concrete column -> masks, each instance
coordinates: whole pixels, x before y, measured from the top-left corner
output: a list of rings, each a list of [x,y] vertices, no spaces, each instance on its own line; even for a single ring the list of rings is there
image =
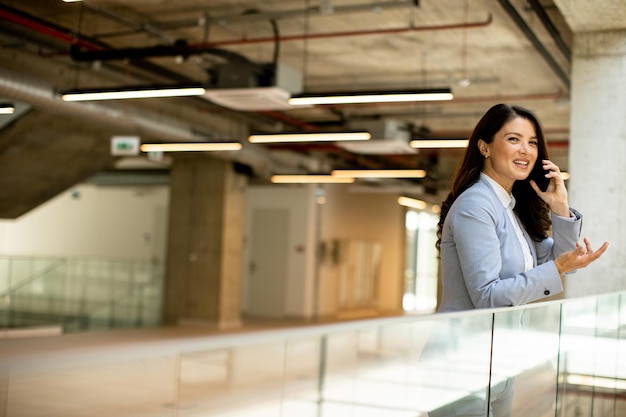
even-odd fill
[[[594,247],[598,247],[605,241],[612,243],[606,254],[598,261],[587,268],[567,277],[565,296],[572,297],[604,293],[626,289],[626,277],[623,273],[626,266],[626,220],[623,209],[626,205],[626,30],[576,32],[573,53],[571,111],[570,158],[569,169],[572,175],[569,184],[570,204],[583,213],[583,235],[589,237]]]
[[[175,155],[171,173],[170,205],[163,320],[163,324],[204,324],[225,328],[238,326],[240,322],[245,190],[247,183],[246,177],[234,171],[231,163],[200,154],[194,155]]]

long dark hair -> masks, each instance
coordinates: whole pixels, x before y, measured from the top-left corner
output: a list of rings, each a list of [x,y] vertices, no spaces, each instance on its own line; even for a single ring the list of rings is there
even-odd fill
[[[484,157],[478,146],[478,141],[481,139],[488,143],[492,142],[496,133],[509,121],[517,117],[523,118],[531,122],[534,126],[538,141],[538,157],[535,165],[541,167],[541,159],[549,159],[545,139],[540,122],[531,111],[515,105],[497,104],[490,108],[479,121],[470,137],[468,146],[463,159],[459,165],[454,176],[450,193],[442,203],[437,233],[438,239],[436,245],[440,250],[443,224],[450,208],[458,196],[477,181],[484,166]],[[536,193],[529,184],[529,179],[514,182],[512,193],[518,203],[514,209],[523,225],[533,240],[538,241],[545,239],[551,226],[548,206]]]

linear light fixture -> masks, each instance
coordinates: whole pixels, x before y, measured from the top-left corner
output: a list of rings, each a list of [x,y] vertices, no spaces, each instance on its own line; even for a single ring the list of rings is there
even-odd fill
[[[416,139],[409,142],[410,147],[415,148],[422,149],[437,148],[467,148],[469,141],[468,139],[442,139],[438,140],[420,139]]]
[[[403,196],[402,196],[397,199],[398,204],[407,207],[421,210],[426,209],[428,205],[425,201],[407,197]]]
[[[408,90],[386,91],[346,92],[342,93],[316,94],[303,95],[291,97],[288,101],[289,104],[294,106],[303,105],[346,104],[380,103],[399,102],[438,101],[453,100],[453,95],[450,89],[445,88],[443,89],[433,89],[406,91]]]
[[[331,173],[332,176],[340,177],[363,178],[424,178],[426,175],[426,171],[417,169],[415,170],[333,170]]]
[[[5,103],[0,103],[0,114],[13,114],[15,110],[15,106],[13,104]]]
[[[162,87],[135,87],[131,88],[78,90],[64,92],[60,94],[63,101],[87,101],[108,100],[127,99],[150,98],[175,97],[190,96],[198,96],[206,93],[206,89],[199,86],[166,86]]]
[[[140,146],[140,150],[144,152],[180,152],[203,151],[233,151],[240,150],[242,147],[241,143],[235,142],[216,142],[212,143],[173,143],[151,144],[144,144]]]
[[[354,178],[342,177],[338,177],[330,175],[273,175],[270,180],[274,183],[352,183],[356,180]]]
[[[371,139],[371,134],[368,132],[362,131],[364,132],[314,132],[292,133],[264,134],[254,134],[249,136],[248,140],[252,143],[271,143],[294,142],[307,142],[330,141],[361,141]]]

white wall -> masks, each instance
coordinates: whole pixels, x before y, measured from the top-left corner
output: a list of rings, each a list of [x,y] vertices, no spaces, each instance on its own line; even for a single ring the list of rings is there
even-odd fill
[[[73,257],[77,256],[143,259],[163,259],[165,254],[167,212],[169,191],[168,186],[134,187],[104,187],[86,184],[81,184],[59,195],[42,205],[16,219],[0,219],[0,254],[7,255],[38,256],[60,256]]]

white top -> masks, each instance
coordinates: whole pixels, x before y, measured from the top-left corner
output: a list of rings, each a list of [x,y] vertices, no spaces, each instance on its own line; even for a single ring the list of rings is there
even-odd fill
[[[520,226],[519,220],[513,210],[515,206],[516,202],[515,198],[510,194],[499,184],[493,179],[487,175],[481,172],[481,174],[493,188],[498,198],[504,206],[509,217],[515,229],[516,235],[520,244],[523,253],[525,264],[525,271],[531,270],[534,266],[534,261],[527,241],[525,238]]]

